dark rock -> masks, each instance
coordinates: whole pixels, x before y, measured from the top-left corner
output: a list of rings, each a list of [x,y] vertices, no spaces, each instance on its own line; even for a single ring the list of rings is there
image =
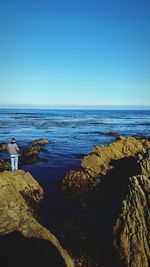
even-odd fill
[[[0,172],[4,171],[5,170],[10,170],[11,169],[10,164],[9,162],[1,158],[0,159]]]
[[[2,151],[6,151],[7,150],[7,146],[8,144],[4,142],[0,142],[0,153]]]
[[[20,164],[33,164],[40,161],[48,161],[46,160],[48,159],[44,158],[38,156],[39,152],[47,152],[47,150],[42,148],[41,147],[36,145],[35,147],[35,145],[33,146],[22,149],[22,152],[20,158]]]
[[[3,236],[0,236],[1,258],[1,267],[15,266],[16,267],[25,266],[29,266],[29,267],[33,266],[40,267],[42,266],[47,267],[51,266],[60,267],[66,267],[66,265],[63,259],[57,249],[48,241],[43,239],[37,238],[27,238],[23,237],[21,233],[16,231],[15,231]],[[23,261],[23,263],[20,262]]]
[[[80,133],[84,134],[88,134],[92,135],[90,134],[102,135],[109,136],[118,137],[121,135],[119,133],[113,132],[109,132],[95,131],[89,131],[87,132],[80,132]]]

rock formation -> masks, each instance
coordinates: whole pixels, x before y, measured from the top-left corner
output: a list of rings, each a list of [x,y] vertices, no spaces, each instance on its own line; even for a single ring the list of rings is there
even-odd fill
[[[42,147],[37,145],[35,145],[22,149],[22,152],[20,158],[20,163],[23,164],[31,164],[41,161],[47,161],[47,159],[40,157],[39,156],[39,152],[47,152],[47,150],[43,148]]]
[[[49,144],[49,140],[45,139],[35,139],[37,140],[33,140],[32,143],[34,145],[44,145]]]
[[[105,147],[99,146],[93,149],[92,153],[84,158],[81,163],[81,169],[77,171],[69,171],[62,182],[62,189],[69,196],[74,198],[82,203],[85,201],[87,203],[85,207],[90,209],[92,213],[87,214],[86,221],[91,233],[88,238],[90,242],[94,242],[97,249],[97,258],[98,266],[109,267],[149,267],[148,261],[150,256],[148,232],[150,228],[149,202],[150,184],[150,142],[145,139],[138,139],[131,137],[119,137],[116,141]]]
[[[116,266],[121,266],[122,263],[124,267],[125,266],[136,267],[149,267],[150,251],[150,240],[149,236],[150,222],[150,214],[149,210],[150,196],[150,149],[146,154],[141,154],[139,158],[139,162],[141,169],[141,174],[134,176],[129,177],[128,189],[128,193],[122,203],[121,211],[117,219],[113,228],[114,242],[114,247],[117,251],[118,256],[117,259]]]
[[[7,143],[3,142],[0,142],[0,151],[4,151],[7,150]]]
[[[42,262],[44,262],[44,255],[46,255],[50,261],[45,266],[73,267],[74,265],[73,261],[66,251],[62,248],[60,244],[54,235],[39,223],[34,215],[33,210],[34,206],[39,204],[39,203],[43,197],[43,190],[30,174],[20,170],[14,173],[7,171],[0,173],[0,240],[2,251],[2,259],[6,261],[3,263],[1,259],[1,266],[6,266],[7,259],[11,254],[13,260],[16,265],[14,265],[18,267],[22,264],[18,260],[19,256],[15,249],[15,245],[20,252],[20,253],[25,258],[21,259],[27,264],[29,262],[36,266],[41,266]],[[47,253],[43,255],[43,259],[41,259],[42,255],[40,253]],[[6,254],[4,259],[3,253],[8,253]],[[16,254],[14,258],[14,253]],[[34,256],[34,259],[31,257]]]
[[[108,171],[112,169],[112,161],[121,159],[127,157],[134,156],[145,148],[150,148],[150,142],[145,139],[138,139],[131,137],[126,138],[120,135],[115,141],[111,143],[107,146],[103,146],[103,145],[95,147],[89,155],[84,157],[81,163],[81,169],[77,171],[72,170],[66,174],[62,182],[62,191],[69,192],[78,199],[80,197],[85,197],[97,186],[98,186],[101,180],[101,176],[106,175]]]
[[[47,149],[43,148],[43,145],[45,145],[49,143],[50,142],[46,139],[36,139],[38,140],[33,140],[31,143],[33,144],[26,146],[28,147],[20,147],[19,165],[21,166],[25,164],[33,164],[40,161],[47,161],[47,159],[39,156],[39,152],[42,152],[47,153],[48,151]],[[6,170],[10,170],[10,161],[3,158],[0,158],[0,172]],[[7,146],[8,144],[4,142],[0,142],[0,152],[7,153]],[[3,157],[2,155],[1,157]]]
[[[1,158],[0,159],[0,172],[4,171],[5,170],[10,170],[11,169],[10,164],[9,162]]]

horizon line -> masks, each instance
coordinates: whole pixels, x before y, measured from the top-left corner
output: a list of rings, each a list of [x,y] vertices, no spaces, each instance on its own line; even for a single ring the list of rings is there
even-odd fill
[[[22,109],[116,109],[130,109],[128,108],[135,109],[143,109],[150,110],[150,105],[85,105],[76,105],[78,104],[71,105],[67,104],[61,105],[62,104],[44,105],[38,105],[16,104],[0,104],[0,108],[9,109],[9,108]]]

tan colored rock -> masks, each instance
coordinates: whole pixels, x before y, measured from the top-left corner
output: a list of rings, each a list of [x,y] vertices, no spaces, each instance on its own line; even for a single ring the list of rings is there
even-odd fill
[[[0,151],[6,151],[7,150],[7,146],[8,144],[4,142],[0,142]]]
[[[150,251],[150,238],[149,234],[150,224],[149,200],[150,192],[150,158],[145,158],[147,159],[141,160],[142,170],[142,174],[140,175],[134,176],[129,179],[128,195],[127,195],[122,204],[122,208],[120,214],[117,219],[113,229],[114,239],[114,247],[118,254],[118,262],[125,264],[122,266],[133,267],[149,267]]]
[[[20,170],[14,173],[7,171],[0,173],[0,235],[5,235],[15,231],[19,231],[24,237],[29,238],[36,238],[49,241],[57,250],[63,259],[67,267],[73,267],[74,265],[73,261],[66,251],[62,247],[59,242],[53,234],[44,227],[33,217],[32,210],[26,198],[32,199],[32,202],[39,203],[43,197],[43,190],[30,174]]]
[[[32,143],[34,145],[44,145],[49,144],[49,140],[45,139],[35,139],[37,140],[33,140]]]
[[[112,167],[108,166],[109,160],[108,156],[105,156],[105,155],[103,152],[100,156],[93,153],[89,155],[85,157],[84,156],[83,162],[82,160],[81,165],[88,174],[93,177],[99,175],[100,173],[102,174],[106,174],[106,170],[110,169]]]
[[[133,137],[129,137],[127,138],[123,137],[119,137],[119,139],[114,142],[113,142],[107,146],[98,146],[92,150],[92,153],[84,158],[81,163],[82,168],[86,171],[92,176],[94,176],[100,174],[104,174],[111,168],[110,163],[113,160],[117,160],[125,157],[134,156],[138,153],[142,151],[145,147],[150,148],[150,142],[144,139],[139,140]]]
[[[0,159],[0,172],[4,171],[5,170],[10,170],[11,169],[10,164],[10,163],[5,160],[1,158]]]
[[[77,196],[82,195],[94,189],[100,183],[102,175],[106,175],[107,172],[112,169],[111,161],[118,160],[126,157],[135,156],[139,153],[145,148],[150,148],[150,141],[143,139],[139,139],[132,137],[127,137],[119,136],[115,141],[111,143],[107,146],[99,146],[95,147],[89,155],[84,157],[81,163],[81,170],[77,171],[72,171],[67,174],[62,181],[62,186],[63,190],[74,192]],[[82,178],[86,176],[86,179]]]

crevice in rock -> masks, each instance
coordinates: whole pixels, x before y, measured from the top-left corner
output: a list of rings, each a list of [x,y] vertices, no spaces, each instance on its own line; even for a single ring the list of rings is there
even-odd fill
[[[138,163],[136,158],[132,157],[128,157],[115,161],[110,162],[112,167],[113,167],[105,176],[101,177],[101,181],[100,185],[96,188],[96,192],[93,192],[89,200],[91,204],[90,205],[90,212],[93,211],[91,218],[89,216],[88,220],[90,219],[91,227],[94,231],[90,233],[93,235],[92,237],[95,241],[99,251],[101,252],[99,255],[99,261],[103,261],[104,266],[114,267],[113,263],[116,256],[112,246],[113,241],[112,238],[112,230],[118,216],[121,210],[123,200],[125,199],[129,191],[129,177],[134,175],[138,175],[141,171],[140,165]],[[121,266],[120,267],[124,266],[124,264]]]

